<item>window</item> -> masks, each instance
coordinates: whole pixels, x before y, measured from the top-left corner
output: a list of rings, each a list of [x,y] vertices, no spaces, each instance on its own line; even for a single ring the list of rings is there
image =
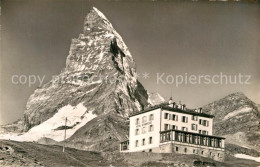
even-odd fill
[[[197,144],[199,144],[200,146],[201,142],[201,136],[197,136]]]
[[[212,147],[213,145],[214,139],[211,138],[209,141],[209,146]]]
[[[142,131],[143,134],[146,133],[146,127],[144,127],[143,126]]]
[[[187,140],[187,134],[184,134],[183,138],[183,142],[185,142],[186,144]]]
[[[220,145],[221,141],[220,143],[221,140],[219,139],[215,139],[216,143],[216,147],[219,148],[220,148]]]
[[[203,143],[201,144],[206,145],[206,137],[203,137]]]
[[[205,120],[204,119],[204,124],[203,125],[208,127],[209,125],[209,121]]]
[[[199,134],[202,134],[202,132],[203,131],[199,130]]]
[[[209,138],[207,136],[205,140],[205,145],[208,146],[209,140]]]
[[[207,131],[203,130],[202,133],[202,134],[207,135]]]
[[[150,125],[149,128],[149,132],[152,132],[153,130],[153,125]]]
[[[142,145],[145,145],[145,139],[142,140]]]
[[[138,147],[138,140],[136,140],[135,143],[135,147]]]
[[[222,140],[217,141],[219,142],[218,145],[220,147],[222,147]]]
[[[149,144],[152,144],[152,137],[149,137]]]
[[[177,130],[177,126],[176,125],[172,125],[172,129]]]
[[[143,116],[142,119],[142,123],[145,123],[147,121],[146,116]]]
[[[169,114],[167,113],[165,113],[164,116],[165,119],[168,119]]]
[[[152,114],[150,114],[149,119],[151,122],[154,118],[154,115]]]
[[[220,153],[218,153],[218,157],[220,157]]]
[[[202,156],[204,152],[205,151],[201,151]]]
[[[135,135],[139,135],[139,129],[136,129]]]
[[[138,117],[136,120],[136,125],[139,125],[140,123],[140,121]]]
[[[192,115],[192,120],[197,121],[198,120],[198,116]]]
[[[209,127],[207,126],[209,126],[209,121],[205,120],[199,119],[199,124],[205,126]]]
[[[178,141],[183,142],[184,140],[184,135],[185,134],[181,133],[180,132]]]
[[[152,152],[152,149],[149,149],[149,152]]]
[[[212,152],[210,152],[210,156],[212,156]]]
[[[184,152],[186,153],[187,152],[187,148],[184,148]]]
[[[193,141],[192,143],[195,144],[197,144],[197,136],[193,136],[192,142]]]
[[[188,131],[188,128],[184,127],[182,127],[182,131]]]
[[[191,129],[197,131],[197,125],[196,124],[192,124],[192,125]]]
[[[167,130],[169,130],[169,125],[168,124],[164,124],[164,128],[165,132]]]
[[[179,150],[177,146],[175,149],[177,152]]]
[[[178,116],[173,114],[172,117],[173,122],[174,121],[177,121],[178,120]]]
[[[182,116],[182,122],[187,123],[188,121],[188,117],[184,116]]]
[[[193,148],[193,154],[197,153],[196,152],[195,148],[194,150]]]

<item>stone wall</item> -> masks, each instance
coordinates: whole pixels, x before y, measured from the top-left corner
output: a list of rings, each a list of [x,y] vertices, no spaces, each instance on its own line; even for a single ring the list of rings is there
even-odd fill
[[[183,144],[168,142],[169,143],[161,144],[160,147],[160,152],[163,153],[170,153],[175,152],[173,153],[188,154],[193,154],[201,156],[210,158],[217,161],[224,161],[225,156],[225,152],[223,150],[209,147],[195,145],[187,144]]]

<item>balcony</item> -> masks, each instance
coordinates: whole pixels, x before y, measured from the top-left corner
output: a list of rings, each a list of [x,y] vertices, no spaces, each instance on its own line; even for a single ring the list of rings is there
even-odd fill
[[[172,129],[173,130],[169,130],[160,132],[160,143],[163,143],[171,141],[177,143],[184,144],[201,146],[214,148],[224,150],[224,139],[226,138],[215,136],[207,135],[196,133],[189,132],[176,130]]]

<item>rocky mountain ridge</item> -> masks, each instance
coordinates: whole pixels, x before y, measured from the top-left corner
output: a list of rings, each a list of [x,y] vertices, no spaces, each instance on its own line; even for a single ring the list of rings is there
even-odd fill
[[[229,95],[219,100],[213,102],[209,104],[202,107],[205,112],[211,114],[215,116],[214,121],[214,126],[213,132],[214,134],[226,137],[226,143],[237,145],[245,148],[252,149],[259,151],[260,149],[260,111],[257,104],[256,104],[248,98],[241,92],[237,92]]]

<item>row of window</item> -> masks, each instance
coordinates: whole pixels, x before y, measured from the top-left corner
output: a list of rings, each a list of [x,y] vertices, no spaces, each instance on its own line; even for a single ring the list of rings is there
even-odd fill
[[[174,121],[178,121],[178,115],[166,113],[164,113],[164,119],[173,120]],[[188,117],[186,116],[182,116],[181,119],[182,122],[187,123],[188,121]],[[198,116],[192,115],[192,119],[193,121],[197,121],[198,120]]]
[[[143,137],[141,145],[143,146],[146,145],[146,139],[144,138]],[[148,142],[148,144],[152,144],[153,142],[153,138],[151,137],[149,137]],[[138,147],[139,145],[139,140],[136,140],[135,143],[135,147]]]
[[[178,126],[174,125],[166,124],[164,124],[164,129],[165,131],[173,129],[174,130],[178,130]],[[188,131],[188,128],[186,127],[182,127],[181,130],[184,131]]]
[[[193,149],[193,154],[199,154],[199,150]],[[179,151],[179,147],[175,147],[175,151],[178,152]],[[186,153],[187,152],[187,148],[184,148],[184,152]],[[201,155],[205,154],[204,153],[203,149],[201,152]],[[210,152],[210,156],[213,156],[213,154],[214,153]],[[218,153],[217,156],[220,157],[220,153]]]
[[[152,132],[154,129],[153,125],[149,125],[148,127],[148,132]],[[139,135],[140,133],[140,131],[138,127],[135,131],[135,135]],[[147,129],[144,125],[144,127],[142,127],[142,134],[146,133],[146,129]]]
[[[155,115],[151,114],[149,116],[149,121],[150,121],[154,120],[154,116]],[[143,123],[147,122],[147,118],[148,117],[144,116],[142,118],[142,123]],[[138,117],[135,122],[136,125],[139,125],[140,124],[140,120]]]
[[[167,130],[173,129],[174,130],[178,130],[178,126],[174,125],[166,124],[164,124],[164,128],[165,132]],[[191,127],[192,130],[197,131],[198,129],[198,125],[194,124],[192,124]],[[203,130],[199,130],[199,133],[202,134],[208,135],[208,131]],[[188,128],[186,127],[182,127],[181,130],[184,131],[188,131]]]
[[[171,129],[178,130],[178,127],[176,125],[164,124],[164,130],[166,131]]]
[[[152,152],[152,149],[149,149],[148,152]],[[141,151],[144,152],[145,152],[145,150]]]
[[[209,126],[209,121],[205,120],[199,119],[199,124],[205,126],[209,127],[207,126]]]
[[[222,140],[217,138],[202,136],[194,134],[187,134],[184,132],[177,132],[176,131],[174,139],[171,132],[161,133],[160,138],[161,142],[172,141],[172,140],[180,142],[193,144],[200,145],[208,146],[213,147],[221,148],[223,143],[222,144]]]
[[[164,119],[173,120],[174,121],[178,121],[178,115],[166,113],[164,113]]]
[[[178,121],[178,115],[166,113],[164,113],[164,119],[172,120],[174,121]],[[209,126],[209,121],[205,120],[199,119],[199,124],[205,126]],[[181,119],[182,122],[187,123],[188,121],[188,117],[186,116],[182,116]],[[192,115],[192,116],[191,120],[196,121],[198,121],[198,116]]]
[[[201,134],[208,135],[208,131],[204,130],[199,130],[200,135]]]

